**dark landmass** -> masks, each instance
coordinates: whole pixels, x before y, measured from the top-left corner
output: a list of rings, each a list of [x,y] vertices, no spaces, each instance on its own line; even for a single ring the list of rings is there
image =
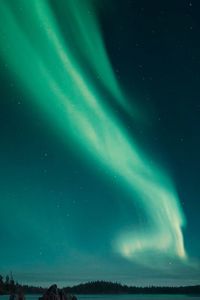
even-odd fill
[[[200,285],[192,286],[167,287],[158,287],[154,286],[144,287],[139,287],[123,285],[119,283],[116,283],[104,281],[93,281],[95,282],[90,282],[77,285],[70,287],[65,287],[64,289],[67,294],[110,294],[187,294],[200,295]],[[6,276],[5,280],[0,274],[0,295],[10,294],[14,292],[15,293],[19,290],[23,290],[24,294],[43,294],[46,292],[47,288],[31,286],[26,285],[22,285],[14,281],[12,276]]]
[[[90,282],[82,284],[81,284],[71,287],[64,288],[64,289],[66,293],[79,294],[199,294],[200,296],[200,285],[192,286],[169,287],[158,287],[154,286],[146,287],[135,287],[124,285],[117,283],[102,281],[93,281],[95,282]]]

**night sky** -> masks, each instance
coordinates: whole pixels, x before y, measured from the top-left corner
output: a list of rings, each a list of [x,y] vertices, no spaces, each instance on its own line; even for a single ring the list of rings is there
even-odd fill
[[[178,0],[149,1],[145,0],[48,0],[0,0],[0,67],[1,87],[0,136],[0,274],[5,275],[11,271],[19,282],[46,286],[55,281],[60,286],[101,279],[142,286],[151,284],[160,285],[187,285],[200,283],[200,241],[199,237],[200,185],[199,175],[200,167],[200,142],[199,138],[200,122],[200,1]]]

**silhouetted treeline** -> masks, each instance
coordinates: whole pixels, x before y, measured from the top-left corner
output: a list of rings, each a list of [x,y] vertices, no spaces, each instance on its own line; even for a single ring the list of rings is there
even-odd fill
[[[90,282],[70,287],[65,288],[65,292],[67,293],[78,294],[200,294],[200,285],[194,286],[172,287],[157,287],[153,286],[147,287],[133,287],[117,283],[102,281],[93,281],[95,282]]]
[[[68,287],[64,288],[65,292],[71,294],[196,294],[200,295],[200,285],[192,286],[168,287],[158,287],[154,286],[144,287],[134,287],[111,282],[103,281],[95,281],[72,286],[74,287]],[[23,290],[24,294],[44,294],[47,289],[45,288],[26,285],[22,285],[14,281],[12,275],[4,278],[0,274],[0,295],[13,293],[17,293],[18,290]]]
[[[30,286],[26,285],[22,285],[14,281],[12,274],[9,277],[8,275],[4,278],[1,274],[0,277],[0,295],[13,293],[17,293],[18,290],[24,290],[22,291],[26,294],[43,294],[46,290],[45,288],[39,287]]]

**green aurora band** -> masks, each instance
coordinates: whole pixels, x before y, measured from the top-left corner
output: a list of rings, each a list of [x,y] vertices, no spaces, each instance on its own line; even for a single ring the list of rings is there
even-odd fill
[[[49,119],[63,134],[66,138],[70,136],[71,140],[78,145],[86,159],[93,159],[94,164],[106,167],[110,176],[118,176],[123,185],[133,196],[133,201],[138,201],[142,207],[148,219],[149,228],[144,228],[143,233],[131,232],[122,232],[114,243],[113,248],[124,257],[142,262],[143,255],[157,252],[175,257],[186,258],[181,228],[185,225],[185,220],[178,197],[169,176],[160,168],[151,162],[147,155],[143,153],[134,140],[128,133],[121,122],[115,115],[108,103],[104,99],[103,90],[107,91],[120,105],[127,108],[128,104],[120,89],[107,56],[95,14],[94,8],[89,0],[70,0],[64,1],[64,7],[66,34],[68,38],[64,38],[48,1],[28,0],[13,1],[9,0],[0,0],[0,27],[2,39],[1,52],[1,58],[20,84],[29,93],[30,97],[42,110]]]

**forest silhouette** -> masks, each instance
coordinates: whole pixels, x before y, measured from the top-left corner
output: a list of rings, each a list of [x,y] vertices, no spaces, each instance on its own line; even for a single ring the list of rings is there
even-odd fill
[[[140,287],[124,285],[116,282],[101,281],[93,281],[72,286],[73,287],[64,287],[64,291],[67,293],[76,294],[132,294],[196,294],[200,295],[200,285],[190,286],[180,286],[176,287],[164,286],[154,286]],[[19,290],[23,290],[24,294],[36,294],[40,295],[45,293],[47,290],[47,288],[27,285],[22,285],[15,281],[12,276],[5,276],[5,278],[0,274],[0,295],[4,295],[8,294],[15,293]]]

